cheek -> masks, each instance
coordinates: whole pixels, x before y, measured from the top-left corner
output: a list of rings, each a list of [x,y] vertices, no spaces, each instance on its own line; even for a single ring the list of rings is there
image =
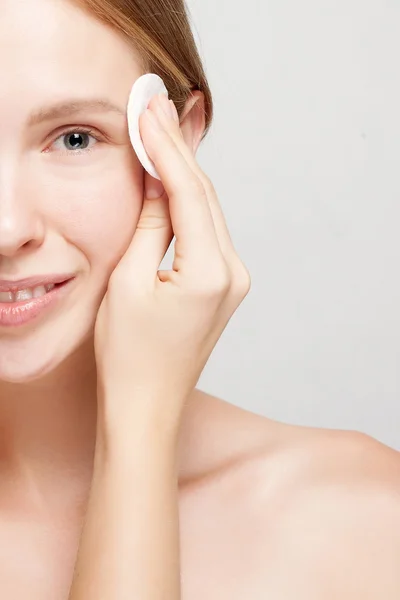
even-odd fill
[[[129,164],[129,170],[119,163],[97,175],[80,179],[79,183],[75,180],[70,183],[64,182],[57,197],[56,212],[52,212],[58,234],[85,256],[91,271],[101,272],[103,276],[109,276],[131,242],[141,212],[143,197],[143,172],[141,166]]]

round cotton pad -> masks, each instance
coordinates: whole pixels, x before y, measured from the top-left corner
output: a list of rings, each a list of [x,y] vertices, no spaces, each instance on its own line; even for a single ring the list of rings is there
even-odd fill
[[[128,129],[131,142],[134,149],[140,161],[144,168],[150,175],[159,180],[160,178],[153,163],[146,152],[140,135],[139,126],[139,117],[147,108],[152,97],[160,93],[164,93],[168,98],[168,92],[162,79],[156,74],[149,73],[138,78],[133,85],[129,97],[127,109]]]

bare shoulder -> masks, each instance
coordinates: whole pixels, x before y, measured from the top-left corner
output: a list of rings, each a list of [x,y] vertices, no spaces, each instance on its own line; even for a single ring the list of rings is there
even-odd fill
[[[298,600],[306,599],[379,600],[398,600],[400,596],[400,454],[369,436],[362,433],[291,426],[269,420],[226,404],[218,406],[224,416],[220,437],[234,460],[218,469],[229,474],[216,481],[224,481],[224,496],[232,484],[232,513],[246,524],[247,544],[252,546],[252,565],[243,565],[244,578],[251,575],[252,598],[264,597],[267,593],[276,599],[294,597]],[[217,497],[221,485],[213,485],[211,478],[209,487]],[[243,432],[238,438],[235,432]]]
[[[368,436],[357,432],[314,430],[308,429],[294,433],[281,464],[287,463],[291,477],[286,482],[287,489],[285,507],[280,513],[279,551],[275,556],[276,563],[292,565],[292,584],[308,598],[378,599],[394,600],[400,598],[400,457],[398,453]],[[267,513],[261,521],[267,533],[270,525],[269,517]],[[265,457],[264,482],[268,481],[267,457]]]
[[[369,436],[360,432],[296,426],[272,420],[239,407],[219,398],[196,389],[188,406],[185,428],[182,441],[186,455],[193,456],[193,462],[187,470],[198,471],[199,476],[227,465],[232,466],[244,464],[251,468],[255,465],[265,466],[269,472],[275,466],[286,473],[290,479],[296,475],[304,481],[311,477],[322,482],[335,476],[344,481],[352,480],[354,484],[365,480],[369,482],[377,480],[390,492],[396,493],[397,486],[400,486],[400,453]]]
[[[260,553],[273,557],[273,568],[266,577],[260,568],[260,584],[281,597],[283,585],[286,594],[309,599],[379,599],[394,600],[400,598],[400,454],[369,436],[361,433],[297,427],[281,425],[282,443],[277,446],[275,453],[261,452],[250,466],[257,473],[255,491],[257,495],[260,527],[265,536],[258,536]],[[277,574],[286,568],[290,571],[289,581],[283,581]]]

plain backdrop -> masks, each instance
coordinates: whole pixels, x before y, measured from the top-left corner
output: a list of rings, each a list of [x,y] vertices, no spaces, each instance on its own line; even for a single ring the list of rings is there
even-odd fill
[[[363,431],[400,450],[400,194],[399,171],[400,149],[400,79],[398,62],[400,53],[400,3],[392,0],[188,0],[193,26],[214,96],[215,122],[198,155],[200,164],[215,184],[235,246],[252,276],[252,290],[233,317],[210,359],[197,387],[254,412],[288,423]]]

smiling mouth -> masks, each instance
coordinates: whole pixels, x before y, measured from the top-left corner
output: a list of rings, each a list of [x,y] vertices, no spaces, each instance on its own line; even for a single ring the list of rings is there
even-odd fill
[[[71,280],[67,279],[61,282],[38,285],[33,287],[29,287],[15,291],[0,291],[0,303],[10,304],[22,302],[26,302],[36,298],[39,298],[46,295],[54,289],[59,288],[63,286]]]
[[[32,287],[21,287],[27,285],[22,280],[18,285],[16,282],[10,283],[4,282],[0,282],[0,328],[18,328],[24,325],[43,316],[65,298],[74,287],[75,276],[73,276],[57,282],[48,282],[35,278],[31,278],[31,283],[36,284]]]

